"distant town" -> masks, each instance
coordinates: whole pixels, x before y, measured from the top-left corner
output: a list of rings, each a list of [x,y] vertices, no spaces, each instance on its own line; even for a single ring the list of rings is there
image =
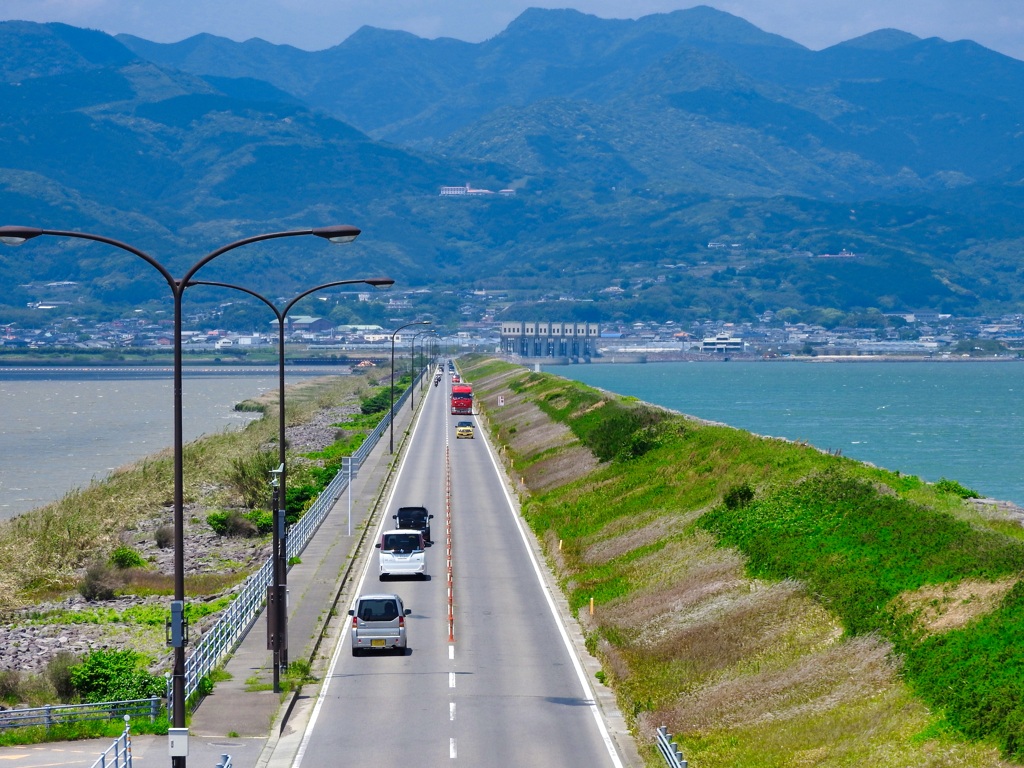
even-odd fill
[[[576,323],[548,315],[501,322],[486,312],[480,320],[466,320],[455,328],[436,328],[439,337],[450,344],[527,359],[551,357],[552,362],[625,362],[630,361],[878,357],[912,359],[1024,358],[1024,314],[963,318],[929,312],[895,313],[884,327],[834,327],[781,321],[773,312],[764,312],[756,322],[733,323],[716,321],[694,322]],[[89,324],[53,309],[39,312],[39,323],[33,327],[12,323],[0,326],[0,362],[38,352],[170,351],[174,337],[169,319],[130,318]],[[362,353],[391,346],[391,330],[380,325],[336,325],[322,317],[305,315],[286,318],[285,338],[291,353],[305,349],[313,356],[330,352]],[[183,331],[184,349],[239,355],[276,350],[278,332],[276,319],[262,328],[241,331],[229,329]],[[395,336],[398,343],[409,344],[409,332]],[[571,338],[559,344],[555,336]]]

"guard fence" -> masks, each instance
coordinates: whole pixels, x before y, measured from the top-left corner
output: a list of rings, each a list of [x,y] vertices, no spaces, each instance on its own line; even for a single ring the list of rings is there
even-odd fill
[[[687,768],[688,764],[677,745],[672,739],[665,726],[661,726],[657,728],[656,736],[657,746],[664,759],[669,768]]]
[[[200,689],[203,679],[233,652],[261,612],[273,574],[273,560],[269,559],[244,582],[236,597],[202,636],[185,662],[185,700],[197,704],[200,697],[195,695]],[[0,712],[0,729],[34,725],[51,725],[55,723],[92,719],[109,719],[125,715],[155,718],[161,714],[160,698],[77,705],[58,705],[36,708],[14,709]],[[339,471],[298,522],[288,531],[286,547],[287,560],[299,556],[348,485],[350,476],[354,476],[390,425],[390,410],[351,456],[349,471]],[[393,412],[398,414],[418,380],[418,376],[395,402]],[[166,702],[167,717],[173,709],[171,682],[168,678]]]
[[[198,703],[200,697],[194,696],[199,690],[204,678],[232,653],[260,613],[273,577],[273,559],[264,563],[258,572],[249,577],[234,600],[219,616],[215,624],[204,633],[191,654],[187,656],[185,667],[185,701]],[[301,554],[325,518],[347,487],[350,475],[356,473],[390,424],[390,410],[353,454],[351,472],[339,471],[298,522],[288,530],[286,541],[286,554],[288,561]],[[394,412],[398,413],[416,384],[415,379],[412,384],[394,403]],[[171,712],[173,707],[171,684],[168,679],[167,696],[167,712]]]
[[[0,711],[0,730],[11,728],[34,726],[42,726],[49,728],[55,725],[76,722],[113,719],[126,716],[138,718],[143,717],[153,721],[162,715],[162,703],[159,697],[115,702],[66,705],[53,705],[41,707],[12,709]]]
[[[93,764],[91,768],[133,768],[129,718],[126,714],[125,719],[126,723],[124,731],[114,742],[111,746],[107,748]]]

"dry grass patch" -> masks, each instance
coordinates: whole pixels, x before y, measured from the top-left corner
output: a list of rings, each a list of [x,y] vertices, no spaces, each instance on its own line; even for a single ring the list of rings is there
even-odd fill
[[[522,474],[531,492],[544,492],[575,481],[599,466],[597,458],[586,448],[576,445],[561,449],[527,467]]]
[[[899,668],[890,655],[891,645],[873,637],[861,637],[829,645],[816,652],[803,655],[784,667],[744,676],[727,676],[685,694],[665,714],[682,734],[789,720],[829,711],[844,704],[880,694],[893,683]]]
[[[1017,582],[1018,578],[1010,578],[992,582],[968,580],[955,584],[928,585],[912,592],[902,594],[894,600],[894,607],[899,615],[912,615],[914,627],[927,635],[938,634],[959,628],[996,609],[1006,594]]]
[[[660,510],[653,510],[648,514],[655,518],[645,523],[635,517],[620,518],[605,526],[599,535],[601,537],[592,544],[585,544],[581,549],[581,557],[583,562],[589,565],[604,563],[638,548],[670,537],[683,530],[692,517],[677,515]]]
[[[749,582],[732,590],[726,591],[653,622],[638,638],[636,650],[652,661],[682,662],[695,682],[704,677],[716,677],[729,668],[742,668],[750,671],[787,664],[800,655],[835,642],[842,634],[841,628],[828,614],[805,595],[801,586],[793,582],[773,583]]]
[[[673,627],[683,622],[692,621],[698,612],[727,599],[731,595],[746,589],[748,583],[743,574],[743,561],[729,550],[719,550],[705,554],[721,554],[718,558],[689,559],[684,555],[697,552],[691,541],[673,543],[657,553],[664,556],[666,569],[652,576],[649,587],[635,590],[625,597],[598,607],[599,621],[624,630],[630,628],[637,630],[641,643],[655,643],[660,636],[671,633]]]

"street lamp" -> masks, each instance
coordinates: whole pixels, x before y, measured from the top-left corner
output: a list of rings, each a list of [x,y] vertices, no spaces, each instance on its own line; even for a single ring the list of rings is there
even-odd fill
[[[280,309],[271,301],[259,293],[242,286],[215,281],[193,280],[186,287],[202,285],[226,288],[241,291],[261,301],[273,311],[278,321],[279,412],[278,423],[279,467],[274,473],[273,546],[273,584],[267,612],[268,632],[274,653],[273,674],[273,692],[280,693],[280,669],[287,666],[287,632],[288,620],[286,608],[287,569],[286,520],[286,476],[285,359],[285,318],[298,301],[315,292],[334,287],[353,284],[366,284],[376,287],[390,286],[394,283],[393,279],[382,277],[341,280],[322,284],[306,290],[292,299]]]
[[[415,321],[399,327],[391,335],[391,363],[390,410],[389,425],[390,429],[389,450],[390,455],[394,453],[394,376],[395,364],[394,360],[395,340],[396,335],[405,328],[417,325],[431,325],[430,321]]]
[[[185,698],[185,657],[184,648],[187,637],[187,623],[184,617],[185,588],[184,583],[183,444],[182,405],[182,308],[184,291],[200,268],[224,253],[245,245],[279,238],[312,235],[337,243],[352,242],[362,231],[349,225],[260,234],[232,242],[209,253],[191,266],[180,280],[174,278],[167,268],[150,255],[132,246],[112,238],[88,233],[17,226],[0,226],[0,244],[18,245],[41,235],[89,240],[106,244],[137,256],[155,268],[165,280],[171,290],[174,306],[174,362],[173,367],[174,409],[174,497],[173,506],[174,528],[174,599],[171,604],[170,640],[174,649],[172,679],[172,727],[180,732],[186,728]],[[172,755],[172,765],[176,768],[185,768],[186,754]]]
[[[412,380],[410,386],[410,409],[414,411],[414,398],[416,371],[415,345],[417,337],[421,335],[433,332],[434,331],[421,331],[412,335],[411,350],[411,372]],[[422,351],[422,343],[421,345],[421,353]]]
[[[426,337],[421,345],[421,349],[424,359],[422,368],[427,369],[427,360],[433,361],[436,357],[433,351],[433,344],[434,340],[430,336],[437,337],[437,331],[432,329],[425,332]],[[425,375],[421,377],[421,393],[424,392],[426,381],[430,377]],[[424,350],[424,346],[430,338],[430,347]]]

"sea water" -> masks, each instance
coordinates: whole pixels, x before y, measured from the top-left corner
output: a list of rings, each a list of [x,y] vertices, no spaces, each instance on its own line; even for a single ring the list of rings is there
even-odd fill
[[[745,362],[724,362],[576,365],[547,367],[545,371],[692,415],[760,434],[805,441],[819,448],[928,480],[953,479],[985,496],[1024,505],[1024,362]]]
[[[117,468],[173,446],[173,385],[171,369],[78,370],[0,369],[0,519],[5,519],[58,499],[71,490],[105,478]],[[236,403],[278,389],[278,368],[213,370],[185,373],[182,388],[183,439],[186,443],[204,435],[240,428],[260,414],[233,410]],[[288,381],[338,371],[311,367],[288,372]]]

